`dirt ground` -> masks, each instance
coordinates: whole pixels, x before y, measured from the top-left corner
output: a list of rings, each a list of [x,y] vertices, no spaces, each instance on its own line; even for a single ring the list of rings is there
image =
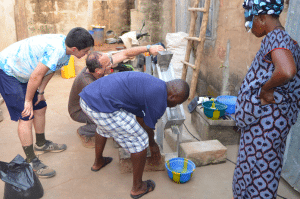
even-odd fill
[[[110,199],[130,199],[130,191],[132,184],[132,173],[125,174],[121,174],[119,168],[119,161],[118,150],[113,147],[112,140],[108,140],[106,147],[104,151],[104,156],[109,156],[113,157],[113,162],[98,172],[92,172],[91,169],[94,159],[94,149],[84,148],[76,134],[76,129],[82,125],[73,121],[69,116],[67,109],[69,94],[74,78],[70,79],[63,79],[57,72],[49,83],[45,91],[45,95],[48,106],[46,115],[47,119],[46,126],[46,138],[55,142],[68,144],[67,150],[61,153],[49,153],[39,156],[42,161],[56,170],[57,174],[55,177],[48,179],[40,179],[44,189],[45,193],[43,198],[48,199],[89,199],[93,198]],[[143,176],[144,180],[151,179],[156,182],[156,187],[154,191],[144,196],[145,199],[167,199],[171,198],[180,199],[232,199],[232,178],[235,165],[228,161],[225,163],[212,165],[201,167],[197,167],[191,180],[184,184],[177,184],[171,181],[168,176],[166,171],[152,172],[146,172]],[[0,144],[0,160],[6,162],[10,162],[17,154],[24,155],[17,133],[17,123],[10,120],[10,118],[4,102],[0,107],[4,115],[4,121],[0,122],[0,131],[1,135]],[[289,199],[296,199],[300,198],[300,194],[294,190],[282,179],[279,186],[278,194]],[[227,158],[235,162],[237,157],[238,145],[228,145]],[[185,123],[188,129],[196,136],[196,132],[191,123],[190,116],[187,110],[187,105],[185,102],[184,106],[187,119]],[[76,72],[84,66],[84,60],[77,60]],[[4,193],[4,182],[0,181],[0,198]],[[164,146],[166,152],[170,150],[166,144]]]

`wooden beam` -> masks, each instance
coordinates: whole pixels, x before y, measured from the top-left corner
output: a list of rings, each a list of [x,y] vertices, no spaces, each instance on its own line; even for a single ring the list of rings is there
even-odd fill
[[[191,20],[189,33],[189,37],[194,37],[195,31],[195,27],[197,16],[198,16],[196,12],[192,12],[191,15]],[[189,62],[190,55],[192,47],[192,41],[190,40],[188,40],[188,44],[187,45],[185,59],[184,61]],[[182,75],[182,79],[185,80],[186,80],[187,72],[187,65],[183,65]],[[199,4],[200,0],[195,0],[194,3],[195,4],[191,7],[197,7]]]
[[[182,63],[188,65],[189,66],[195,70],[196,69],[195,65],[189,63],[185,61],[181,61]]]
[[[199,74],[200,70],[201,61],[203,56],[204,46],[206,36],[206,32],[209,15],[209,12],[203,14],[202,24],[201,25],[200,34],[199,38],[203,39],[202,40],[202,42],[198,44],[197,49],[197,51],[195,63],[196,68],[194,71],[192,79],[191,84],[190,92],[189,101],[193,99],[195,95],[198,79]],[[207,10],[209,10],[210,4],[210,0],[205,0],[205,4],[204,8]]]
[[[202,40],[200,38],[196,37],[185,37],[185,39],[190,40],[192,40],[200,42]]]
[[[189,11],[198,12],[203,12],[203,13],[207,12],[207,10],[203,8],[188,8]]]

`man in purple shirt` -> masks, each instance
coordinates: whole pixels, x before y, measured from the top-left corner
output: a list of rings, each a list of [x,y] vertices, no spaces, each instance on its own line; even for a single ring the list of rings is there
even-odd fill
[[[159,162],[161,155],[157,144],[154,139],[154,131],[156,122],[164,113],[167,107],[173,107],[186,101],[189,95],[189,86],[184,80],[178,79],[166,82],[148,74],[139,72],[123,72],[117,73],[101,78],[86,86],[80,94],[80,104],[84,112],[97,124],[96,145],[96,158],[92,170],[96,172],[111,162],[113,158],[107,157],[103,157],[103,152],[107,138],[113,137],[116,142],[131,154],[131,158],[133,166],[133,186],[130,194],[132,198],[138,198],[155,189],[155,184],[153,180],[141,181],[146,160],[147,147],[150,147],[152,163]]]

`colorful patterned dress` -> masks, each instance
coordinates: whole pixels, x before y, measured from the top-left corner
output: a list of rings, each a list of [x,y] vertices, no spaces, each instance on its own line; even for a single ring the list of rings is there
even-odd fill
[[[300,106],[300,47],[286,32],[280,29],[275,29],[266,35],[261,44],[261,47],[248,71],[240,89],[238,96],[235,113],[237,126],[241,129],[241,136],[237,161],[233,179],[233,194],[235,199],[253,198],[276,198],[281,173],[283,156],[284,155],[286,139],[292,125],[295,124]],[[292,80],[285,84],[276,88],[274,94],[275,104],[262,105],[259,98],[261,87],[270,79],[275,68],[272,62],[270,52],[275,49],[286,49],[292,52],[298,72]]]

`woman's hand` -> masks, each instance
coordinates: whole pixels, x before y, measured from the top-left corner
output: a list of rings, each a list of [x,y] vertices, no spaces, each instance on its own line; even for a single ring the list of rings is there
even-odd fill
[[[275,103],[274,96],[274,89],[271,89],[267,90],[263,89],[263,88],[262,86],[261,92],[259,97],[261,101],[261,105],[264,105],[271,104]]]

